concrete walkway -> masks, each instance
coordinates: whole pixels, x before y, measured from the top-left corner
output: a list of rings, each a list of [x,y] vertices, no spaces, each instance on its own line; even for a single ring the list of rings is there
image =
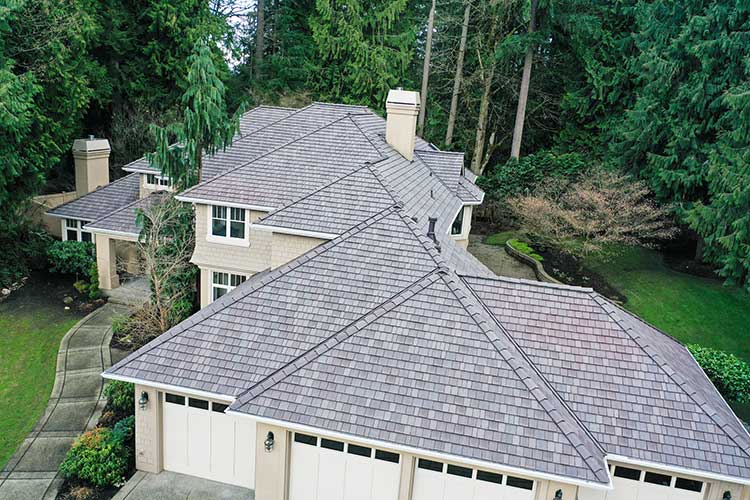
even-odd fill
[[[500,246],[489,245],[482,242],[483,237],[479,235],[470,235],[470,242],[467,250],[476,257],[481,262],[499,276],[532,280],[537,280],[536,276],[533,270],[529,266],[518,261],[506,253],[504,247]]]
[[[249,489],[167,471],[152,475],[138,470],[112,500],[249,500],[254,500],[254,491]]]
[[[108,298],[110,303],[131,306],[135,308],[140,306],[147,302],[150,296],[150,289],[148,280],[144,277],[130,277],[122,281],[120,286],[114,289],[103,291]]]
[[[47,407],[33,429],[0,473],[0,500],[53,500],[63,480],[58,473],[58,467],[76,437],[86,430],[94,427],[106,401],[102,394],[101,372],[112,364],[112,354],[109,347],[112,334],[111,321],[114,315],[127,313],[127,307],[108,303],[80,320],[63,338],[58,352],[56,379]]]

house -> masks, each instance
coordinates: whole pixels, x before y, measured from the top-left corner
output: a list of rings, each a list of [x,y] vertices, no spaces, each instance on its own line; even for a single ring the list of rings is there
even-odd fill
[[[411,500],[455,499],[706,500],[750,499],[750,436],[684,346],[588,289],[496,277],[465,250],[473,209],[484,197],[464,168],[462,154],[441,152],[415,135],[418,94],[394,90],[389,94],[386,121],[364,107],[315,104],[299,110],[259,107],[242,117],[241,135],[227,151],[205,159],[202,182],[176,196],[196,208],[196,247],[192,260],[201,268],[201,311],[105,371],[104,378],[136,383],[136,466],[152,473],[165,469],[252,488],[260,500],[344,499]],[[122,236],[134,236],[134,207],[154,199],[143,187],[170,183],[141,160],[127,166],[134,180],[118,180],[57,209],[86,221],[80,228],[95,235],[100,274],[107,272]],[[98,217],[71,209],[96,204],[92,198],[118,200],[118,207]],[[131,201],[104,192],[127,181],[139,190]],[[114,286],[116,274],[103,279]]]

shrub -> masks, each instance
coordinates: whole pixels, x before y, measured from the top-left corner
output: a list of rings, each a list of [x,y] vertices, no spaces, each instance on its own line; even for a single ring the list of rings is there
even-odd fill
[[[102,293],[99,287],[99,278],[97,264],[95,260],[93,260],[90,265],[89,270],[89,279],[87,291],[90,300],[96,300],[102,297]]]
[[[115,434],[109,428],[99,427],[85,433],[76,440],[63,461],[60,465],[59,470],[64,477],[80,479],[98,487],[107,487],[123,484],[128,471],[131,452],[122,438],[123,432]]]
[[[92,262],[95,262],[93,255],[93,244],[88,242],[68,241],[56,241],[50,245],[47,255],[50,265],[50,272],[66,274],[84,275],[88,276],[91,268]]]
[[[132,415],[134,411],[135,398],[134,391],[134,384],[126,382],[114,380],[108,382],[104,389],[104,393],[107,398],[107,406],[111,409],[118,413],[126,415]]]
[[[511,239],[507,241],[514,249],[522,253],[531,257],[535,260],[541,262],[544,260],[542,256],[537,253],[528,243],[523,242],[516,239]]]
[[[135,311],[131,316],[117,317],[113,320],[113,345],[130,351],[138,349],[158,336],[162,333],[159,315],[154,307],[150,304],[145,304],[143,307]]]
[[[512,159],[501,165],[496,165],[489,174],[478,179],[477,184],[486,191],[488,200],[503,200],[507,198],[531,192],[544,181],[553,178],[558,178],[564,181],[575,180],[590,167],[590,163],[581,154],[575,153],[558,154],[550,151],[543,151],[533,154],[527,155],[518,160]]]
[[[750,365],[732,354],[710,348],[692,344],[687,347],[706,374],[726,400],[731,403],[745,404],[750,403]]]
[[[111,438],[115,441],[123,443],[127,443],[134,435],[135,425],[135,419],[134,414],[118,421],[114,426],[112,430]]]
[[[47,267],[47,251],[53,240],[43,228],[32,223],[24,217],[11,217],[6,219],[0,216],[3,224],[3,230],[0,235],[0,287],[6,287],[28,275],[31,269],[43,269]]]

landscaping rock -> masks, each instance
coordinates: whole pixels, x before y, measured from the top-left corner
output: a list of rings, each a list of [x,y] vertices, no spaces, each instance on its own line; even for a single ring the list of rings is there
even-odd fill
[[[74,299],[70,296],[65,296],[63,299],[63,303],[67,305],[71,305],[74,301]]]

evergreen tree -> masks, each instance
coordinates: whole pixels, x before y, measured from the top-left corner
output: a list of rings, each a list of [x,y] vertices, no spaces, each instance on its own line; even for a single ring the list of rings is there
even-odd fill
[[[227,111],[224,85],[220,78],[214,61],[211,47],[206,40],[201,40],[196,43],[193,53],[189,59],[190,66],[187,75],[187,87],[181,99],[183,109],[181,121],[166,127],[152,126],[157,146],[155,152],[147,155],[149,162],[170,177],[179,189],[184,189],[194,185],[201,180],[203,154],[212,154],[227,147],[239,129],[239,117],[244,110],[242,104],[231,118]]]
[[[317,0],[315,12],[309,20],[318,57],[314,87],[321,98],[331,101],[367,105],[375,109],[382,109],[389,89],[401,86],[407,88],[414,87],[415,81],[407,75],[407,69],[413,58],[416,35],[416,25],[406,0],[375,0],[367,2],[359,0]]]

